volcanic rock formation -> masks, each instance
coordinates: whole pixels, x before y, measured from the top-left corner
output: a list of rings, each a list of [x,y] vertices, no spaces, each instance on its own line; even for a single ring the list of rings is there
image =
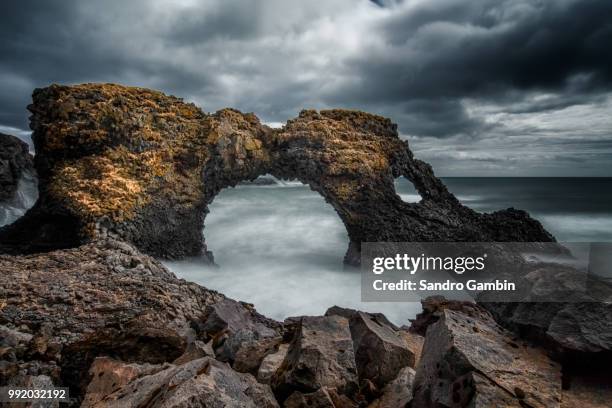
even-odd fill
[[[396,125],[386,118],[361,112],[340,110],[303,111],[281,129],[273,129],[261,124],[255,115],[226,109],[208,115],[193,105],[155,91],[108,84],[87,84],[75,86],[52,86],[34,91],[31,124],[36,152],[35,164],[40,178],[40,200],[25,218],[0,233],[0,242],[6,252],[28,252],[75,246],[110,234],[133,244],[145,253],[164,258],[177,258],[188,255],[207,254],[202,232],[207,206],[221,189],[268,173],[280,179],[297,179],[321,194],[334,208],[346,227],[350,241],[345,262],[353,264],[359,263],[360,242],[386,241],[552,241],[553,237],[523,211],[510,209],[489,214],[479,214],[461,204],[434,175],[429,165],[414,158],[406,142],[399,138]],[[394,179],[403,176],[412,182],[423,199],[418,203],[405,203],[394,191]]]

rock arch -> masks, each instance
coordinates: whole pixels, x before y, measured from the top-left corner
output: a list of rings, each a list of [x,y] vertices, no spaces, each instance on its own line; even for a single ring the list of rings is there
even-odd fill
[[[40,199],[33,209],[15,224],[0,231],[0,241],[5,251],[25,252],[72,246],[110,234],[132,243],[144,252],[163,258],[176,258],[207,253],[202,228],[208,204],[221,189],[269,173],[281,179],[298,179],[322,195],[334,208],[346,227],[350,241],[345,263],[358,264],[360,244],[367,241],[549,241],[553,237],[523,211],[510,209],[490,214],[479,214],[461,204],[434,175],[429,165],[414,158],[406,142],[398,137],[397,126],[388,119],[363,112],[342,110],[303,111],[279,130],[264,126],[255,115],[227,108],[209,115],[194,105],[156,91],[110,84],[84,84],[75,86],[52,86],[34,91],[31,121],[36,152],[35,163],[40,179]],[[393,180],[401,175],[412,182],[424,200],[418,203],[406,203],[395,193]]]

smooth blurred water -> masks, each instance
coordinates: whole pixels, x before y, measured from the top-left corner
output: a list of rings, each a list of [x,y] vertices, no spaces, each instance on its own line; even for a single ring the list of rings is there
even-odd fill
[[[443,180],[450,190],[458,196],[463,203],[478,211],[488,212],[511,207],[527,210],[532,216],[540,221],[559,241],[572,242],[612,242],[612,178],[448,178]]]
[[[394,323],[403,324],[420,311],[420,305],[412,303],[361,303],[360,278],[358,271],[344,269],[341,262],[349,242],[344,227],[332,207],[317,193],[300,183],[290,182],[269,186],[242,186],[222,191],[211,205],[204,232],[209,246],[219,267],[209,267],[195,259],[166,264],[180,276],[217,290],[231,297],[253,303],[260,312],[277,319],[283,319],[289,316],[321,314],[330,306],[335,305],[385,313]],[[462,178],[444,179],[448,187],[465,204],[479,211],[493,211],[514,206],[532,212],[560,241],[612,241],[612,179]],[[397,193],[406,201],[414,202],[421,199],[409,182],[402,180],[396,184]]]

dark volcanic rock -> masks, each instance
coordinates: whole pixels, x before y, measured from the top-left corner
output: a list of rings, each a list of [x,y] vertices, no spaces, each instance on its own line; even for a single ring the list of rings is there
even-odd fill
[[[407,344],[391,323],[382,314],[370,314],[343,308],[333,307],[326,312],[326,316],[341,315],[348,318],[355,355],[355,359],[360,380],[368,380],[380,388],[395,378],[403,367],[414,367],[416,358],[414,353],[409,349]]]
[[[251,375],[234,372],[228,365],[211,358],[205,357],[178,366],[170,364],[153,368],[117,364],[107,367],[99,367],[98,361],[92,368],[93,380],[89,385],[88,390],[83,407],[167,407],[233,407],[256,408],[274,408],[279,407],[269,386],[257,383]],[[105,377],[115,374],[121,370],[120,377],[111,390],[107,386]],[[102,396],[105,390],[111,391]]]
[[[305,394],[298,391],[296,391],[289,396],[283,405],[286,408],[306,408],[310,407],[317,408],[336,408],[329,394],[325,388],[321,388],[314,392]]]
[[[392,329],[396,331],[398,330],[398,327],[390,321],[387,318],[383,313],[375,313],[363,312],[349,308],[345,308],[337,306],[329,307],[324,315],[329,316],[335,315],[344,317],[350,320],[351,318],[356,317],[361,313],[364,313],[371,318]]]
[[[404,367],[398,374],[398,376],[383,389],[381,397],[368,406],[368,408],[387,408],[408,407],[408,405],[412,400],[412,391],[415,375],[414,369],[410,367]]]
[[[271,352],[275,351],[282,339],[280,332],[280,325],[253,312],[247,305],[230,299],[226,299],[208,307],[205,315],[202,319],[203,323],[199,328],[200,333],[207,339],[211,339],[216,358],[222,361],[231,363],[235,369],[241,372],[247,372],[256,373],[264,357]]]
[[[282,363],[286,357],[289,348],[289,344],[284,343],[279,345],[277,350],[266,355],[262,361],[258,370],[257,376],[257,380],[262,383],[268,384],[278,369],[281,367]]]
[[[109,356],[128,363],[159,364],[176,360],[180,363],[198,357],[190,344],[206,340],[204,333],[200,332],[213,304],[226,300],[224,296],[192,283],[178,279],[158,262],[140,253],[128,244],[112,240],[94,242],[78,248],[22,257],[0,256],[0,319],[2,339],[2,369],[0,373],[0,383],[4,384],[22,377],[17,373],[24,372],[31,376],[43,375],[49,377],[56,383],[70,386],[72,394],[77,397],[82,394],[88,379],[86,374],[94,358],[98,356]],[[259,315],[253,310],[236,302],[236,312],[242,320],[246,316],[259,324],[271,321]],[[272,323],[269,331],[275,332]]]
[[[489,214],[479,214],[461,204],[434,175],[429,165],[414,158],[406,142],[399,139],[396,127],[389,119],[361,112],[340,110],[304,111],[280,130],[263,126],[254,115],[227,109],[208,115],[193,105],[155,91],[109,84],[85,84],[74,86],[52,86],[34,91],[31,124],[36,151],[36,168],[39,174],[41,198],[29,215],[0,233],[0,240],[5,251],[23,252],[73,246],[111,234],[132,243],[144,252],[166,258],[207,253],[201,232],[208,204],[221,189],[268,173],[280,179],[297,179],[322,195],[335,209],[346,226],[350,241],[345,262],[359,263],[360,242],[393,241],[550,241],[554,238],[524,212],[512,209]],[[401,176],[410,180],[423,198],[420,203],[405,203],[394,191],[394,179]]]
[[[284,401],[294,390],[303,393],[313,393],[323,387],[333,389],[339,394],[350,396],[356,394],[358,387],[357,371],[348,320],[338,316],[325,316],[321,317],[302,317],[296,329],[286,357],[282,364],[273,377],[271,383],[276,394]]]
[[[443,314],[444,310],[450,309],[448,310],[460,311],[464,314],[478,316],[483,311],[478,305],[472,302],[463,301],[449,300],[441,296],[431,296],[421,301],[423,311],[417,315],[415,319],[411,321],[411,326],[409,327],[409,331],[425,336],[428,327],[438,321]]]
[[[127,363],[107,357],[98,357],[93,362],[89,370],[89,375],[92,379],[87,386],[82,404],[83,407],[89,407],[94,406],[99,403],[109,395],[128,384],[132,381],[142,376],[154,374],[170,366],[168,365],[162,365]]]
[[[428,327],[422,357],[415,377],[413,406],[422,407],[516,407],[559,407],[561,400],[561,375],[560,366],[548,358],[544,350],[532,347],[519,340],[511,333],[498,326],[490,315],[484,309],[474,310],[469,315],[459,310],[443,309],[437,321]]]
[[[0,133],[0,203],[9,200],[15,193],[18,187],[18,183],[24,173],[32,173],[34,168],[33,163],[33,159],[29,152],[28,145],[16,137]]]
[[[570,384],[564,387],[561,408],[608,408],[612,399],[612,380],[609,373],[609,364],[608,369],[604,375],[598,375],[588,374],[578,377],[573,378]]]
[[[523,277],[522,282],[527,284],[523,301],[510,303],[487,302],[486,293],[478,298],[479,303],[490,311],[498,322],[504,326],[553,349],[561,359],[564,354],[582,353],[582,358],[588,358],[588,353],[595,360],[607,359],[609,365],[612,361],[612,283],[563,265],[542,264],[536,265]],[[554,300],[556,301],[541,301],[541,299]]]

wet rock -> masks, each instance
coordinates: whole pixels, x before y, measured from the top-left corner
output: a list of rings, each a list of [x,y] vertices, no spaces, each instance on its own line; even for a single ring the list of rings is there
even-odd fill
[[[412,389],[416,372],[412,367],[404,367],[399,371],[397,378],[388,384],[382,391],[382,396],[367,407],[370,408],[387,408],[408,407],[408,405],[412,400],[413,394]]]
[[[165,258],[178,258],[190,255],[203,255],[213,262],[201,233],[208,204],[224,188],[268,173],[279,179],[295,179],[309,185],[332,205],[345,225],[350,240],[345,263],[359,263],[360,242],[394,241],[398,242],[463,241],[553,241],[553,237],[524,211],[510,209],[482,215],[462,205],[434,175],[429,165],[414,158],[406,142],[399,138],[396,125],[386,118],[362,112],[345,110],[303,111],[281,129],[272,129],[261,124],[255,115],[226,109],[208,115],[193,105],[155,91],[109,84],[85,84],[72,86],[53,86],[33,91],[31,127],[36,151],[36,169],[40,178],[42,197],[28,215],[0,232],[2,250],[20,253],[76,246],[111,234],[131,243],[146,253]],[[394,182],[397,177],[406,177],[423,198],[420,203],[406,203],[396,194]]]
[[[428,327],[422,357],[416,373],[413,406],[426,407],[446,406],[450,407],[471,406],[485,407],[502,406],[559,407],[561,399],[561,381],[560,366],[549,359],[543,350],[532,347],[517,339],[510,333],[498,326],[493,319],[484,309],[470,308],[468,313],[458,310],[445,309],[440,313],[438,321]]]
[[[314,392],[323,387],[336,390],[338,394],[353,396],[358,388],[357,372],[350,330],[347,319],[339,316],[325,316],[323,317],[303,317],[297,327],[286,357],[281,366],[272,378],[271,383],[277,395],[284,401],[294,390],[304,393]]]
[[[262,383],[266,384],[270,383],[271,379],[276,372],[280,367],[285,358],[286,358],[289,347],[289,344],[280,344],[277,351],[267,354],[262,361],[259,367],[257,375],[257,380]]]
[[[132,380],[90,405],[82,405],[88,407],[167,407],[202,406],[219,407],[224,406],[273,408],[278,406],[269,386],[257,383],[251,375],[238,373],[234,371],[226,364],[207,357],[176,366],[171,364],[154,373],[141,376]],[[91,400],[87,394],[84,401]]]

